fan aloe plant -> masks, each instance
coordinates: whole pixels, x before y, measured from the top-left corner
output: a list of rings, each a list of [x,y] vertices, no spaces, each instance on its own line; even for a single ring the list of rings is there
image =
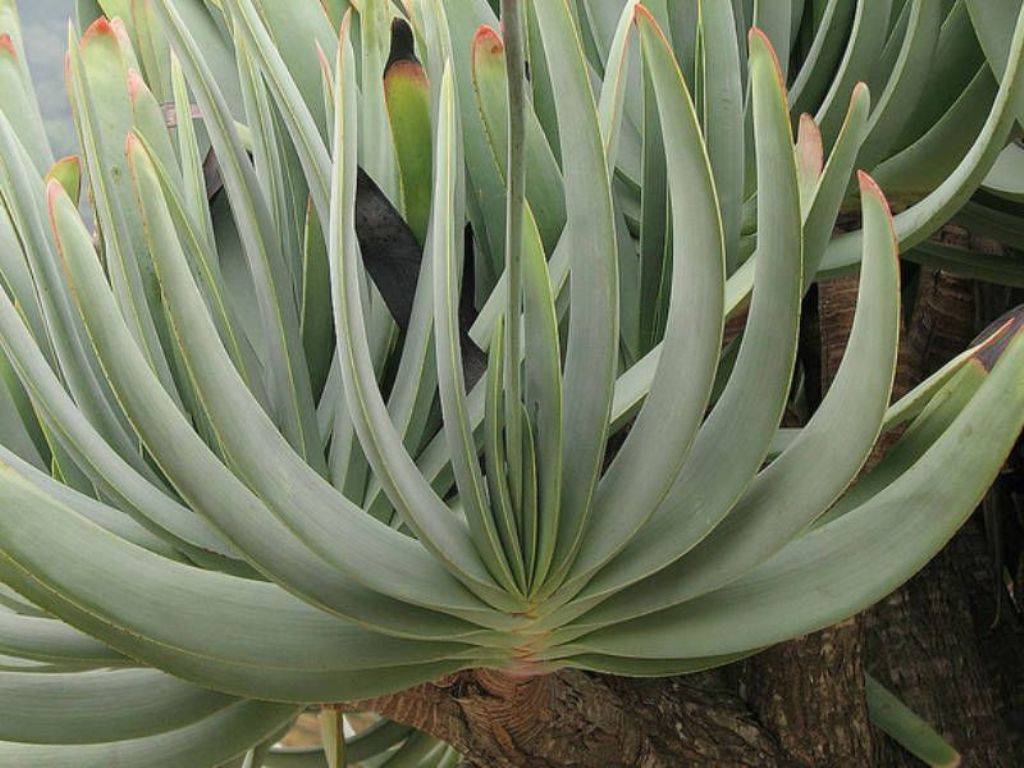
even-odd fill
[[[1021,110],[1023,29],[1014,2],[817,2],[804,24],[789,3],[665,2],[503,2],[504,39],[485,0],[280,4],[255,0],[115,0],[79,3],[81,30],[69,33],[67,81],[83,157],[52,161],[30,85],[13,5],[0,2],[0,198],[0,338],[4,407],[0,441],[0,764],[11,765],[276,765],[306,758],[340,764],[340,720],[327,716],[328,753],[292,756],[269,748],[309,702],[346,702],[400,690],[467,668],[487,667],[526,677],[568,667],[642,677],[681,674],[723,664],[848,617],[885,596],[927,563],[972,512],[1024,424],[1024,333],[1012,320],[890,407],[900,314],[898,251],[918,246],[961,208],[995,166]],[[800,431],[778,430],[791,391],[802,296],[817,276],[860,267],[860,295],[846,358],[822,405]],[[958,99],[929,65],[936,44],[959,51],[984,85],[964,126]],[[405,764],[450,765],[456,753],[418,734]],[[857,477],[881,431],[908,424],[901,441],[869,472]],[[350,759],[393,748],[409,731],[385,723]],[[891,182],[904,208],[894,219],[882,191],[862,167]],[[860,211],[859,229],[831,237],[839,211]],[[723,347],[724,321],[745,312],[743,333]]]

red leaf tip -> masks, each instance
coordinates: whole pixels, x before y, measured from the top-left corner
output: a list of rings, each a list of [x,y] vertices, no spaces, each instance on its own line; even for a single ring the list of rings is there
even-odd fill
[[[785,91],[785,79],[783,75],[781,64],[776,51],[770,39],[764,31],[756,26],[752,26],[748,33],[748,46],[751,48],[755,39],[759,40],[763,43],[770,55],[776,76],[781,86]]]
[[[1024,331],[1024,305],[1020,305],[1009,311],[988,326],[971,344],[979,346],[971,357],[982,365],[986,371],[991,371],[1005,350],[1016,336]]]
[[[820,148],[822,145],[822,138],[820,128],[812,116],[805,112],[800,115],[798,127],[798,136],[804,138],[804,141],[811,141]]]
[[[863,170],[858,170],[857,173],[858,182],[861,192],[867,194],[871,194],[879,198],[888,205],[884,194],[879,186],[869,174]]]
[[[671,48],[671,43],[654,16],[648,8],[642,4],[638,4],[634,7],[633,16],[633,23],[639,27],[640,22],[643,21],[647,23],[653,31],[661,40],[663,44]]]
[[[863,170],[858,170],[857,175],[859,187],[862,198],[866,195],[874,196],[881,205],[894,241],[897,245],[898,252],[898,237],[896,233],[890,206],[888,200],[880,187],[868,173]]]
[[[110,22],[105,16],[101,16],[94,21],[86,30],[80,41],[83,43],[94,37],[103,36],[114,36],[114,31]]]
[[[46,195],[48,204],[51,205],[54,203],[54,198],[56,197],[64,191],[63,187],[57,179],[49,179],[46,183]]]
[[[823,169],[824,155],[822,137],[819,127],[810,114],[802,113],[799,120],[797,143],[797,148],[800,152],[802,157],[810,161],[816,175],[820,175]]]
[[[657,26],[657,21],[649,9],[645,5],[638,3],[634,9],[634,19],[642,17],[653,24]]]
[[[485,45],[489,45],[490,49],[486,52],[492,55],[496,56],[502,54],[504,50],[504,44],[502,38],[495,29],[485,24],[481,24],[475,32],[472,45],[475,54]]]
[[[144,92],[147,88],[146,84],[140,73],[135,68],[129,68],[127,76],[127,85],[129,96],[132,102],[135,102],[139,95]]]
[[[55,161],[53,165],[54,168],[70,165],[80,168],[81,164],[79,156],[74,154],[65,156]]]
[[[125,144],[125,154],[130,158],[133,154],[141,149],[141,142],[133,130],[126,135]]]
[[[4,33],[0,35],[0,51],[7,54],[13,58],[17,59],[17,52],[10,34]]]
[[[59,181],[55,179],[50,179],[46,184],[45,190],[48,216],[53,231],[57,232],[55,211],[58,199],[62,196],[66,196],[66,191]]]

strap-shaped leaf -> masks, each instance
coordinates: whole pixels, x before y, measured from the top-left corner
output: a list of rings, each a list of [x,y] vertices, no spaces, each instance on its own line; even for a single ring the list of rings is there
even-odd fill
[[[802,212],[806,212],[813,200],[817,185],[823,171],[824,162],[822,138],[819,129],[811,116],[805,113],[800,116],[795,151]]]
[[[1024,66],[1021,61],[1024,50],[1024,7],[1017,16],[1005,68],[994,103],[977,138],[958,166],[937,188],[921,201],[895,216],[894,225],[900,249],[905,250],[926,239],[947,220],[970,196],[980,184],[1003,148],[1010,130],[1022,106],[1024,94]],[[830,242],[822,268],[827,271],[843,270],[858,261],[857,253],[863,236],[859,231],[842,235]]]
[[[332,186],[331,236],[328,243],[331,267],[336,329],[346,399],[364,451],[389,497],[405,521],[437,558],[432,564],[435,568],[440,564],[484,599],[506,606],[516,604],[497,585],[484,567],[465,527],[449,510],[416,467],[388,415],[370,360],[357,267],[359,256],[355,233],[356,140],[354,64],[350,43],[346,36],[339,49],[337,80],[334,168]]]
[[[302,209],[297,210],[297,195],[288,178],[288,165],[293,156],[292,149],[287,143],[287,138],[280,135],[279,122],[276,117],[265,82],[243,37],[236,31],[236,56],[255,174],[272,218],[272,230],[280,240],[279,248],[296,287],[302,284],[302,265],[294,256],[300,252],[301,232],[298,228]]]
[[[268,388],[274,415],[289,442],[311,466],[322,472],[326,470],[317,430],[308,369],[301,358],[302,348],[297,309],[292,279],[271,224],[271,216],[220,89],[179,14],[167,0],[161,0],[154,5],[177,52],[203,113],[212,143],[217,155],[254,285],[267,343],[267,365]]]
[[[397,17],[392,23],[391,51],[384,75],[383,85],[391,132],[394,138],[396,157],[400,174],[402,207],[406,218],[418,241],[425,244],[431,205],[432,153],[431,132],[430,89],[425,70],[415,55],[412,31],[407,22]]]
[[[95,359],[89,352],[81,319],[73,310],[54,250],[52,237],[46,226],[46,210],[41,177],[33,169],[25,151],[14,134],[8,121],[0,114],[0,193],[21,241],[24,254],[36,283],[49,339],[36,339],[43,349],[52,349],[62,377],[75,400],[108,441],[130,462],[138,453],[101,377]]]
[[[174,323],[198,323],[198,329],[180,325],[176,330],[185,339],[194,380],[223,443],[269,504],[269,509],[216,459],[188,423],[153,386],[154,380],[146,367],[139,364],[138,351],[117,314],[111,314],[111,294],[95,261],[66,251],[68,268],[93,338],[110,379],[147,444],[181,494],[253,559],[299,592],[317,596],[311,601],[333,605],[340,614],[362,617],[373,625],[400,623],[418,635],[411,617],[358,584],[369,584],[388,595],[397,569],[412,566],[414,575],[403,588],[422,593],[424,604],[432,605],[447,592],[472,611],[478,604],[460,591],[416,542],[371,520],[332,489],[293,452],[246,389],[222,347],[181,253],[170,248],[154,253]],[[135,173],[140,177],[147,173],[142,146],[132,143]],[[313,530],[323,525],[344,527],[344,534]],[[324,566],[321,557],[338,564],[345,577]],[[398,558],[392,566],[382,567],[392,555]],[[429,586],[432,571],[442,579]],[[429,611],[419,617],[431,624]],[[371,541],[383,537],[377,550]]]
[[[578,24],[586,52],[590,59],[604,66],[604,77],[618,65],[616,39],[624,16],[632,17],[637,3],[622,2],[608,3],[591,0],[586,0],[580,4]],[[623,126],[623,152],[620,157],[619,169],[632,185],[640,179],[640,153],[639,130],[642,126],[641,75],[639,49],[627,45],[624,53],[628,60],[623,72],[627,87],[624,93],[624,111],[627,119]],[[667,28],[667,13],[661,0],[645,4],[648,10],[654,12],[660,24]]]
[[[498,171],[504,179],[508,147],[508,83],[505,68],[505,46],[495,29],[482,25],[473,40],[473,84],[477,102]],[[562,175],[550,146],[531,106],[527,103],[525,115],[525,152],[526,174],[529,181],[526,191],[527,199],[538,220],[537,225],[544,240],[545,250],[552,252],[565,225],[565,202]]]
[[[919,415],[927,407],[934,397],[952,381],[971,359],[991,353],[985,351],[1000,344],[1006,329],[1003,325],[1005,318],[998,325],[994,324],[994,333],[984,333],[967,349],[949,361],[905,395],[888,409],[883,425],[883,432],[893,428]],[[1013,312],[1014,322],[1020,323],[1024,314],[1019,309]]]
[[[844,107],[857,84],[867,79],[881,54],[885,38],[878,30],[887,28],[893,0],[858,0],[852,24],[842,58],[835,73],[831,77],[831,84],[814,117],[821,130],[825,147],[831,147],[843,121]]]
[[[846,119],[820,178],[811,203],[804,211],[804,244],[803,248],[805,287],[810,286],[833,231],[837,213],[846,193],[849,181],[864,135],[864,131],[869,113],[869,95],[866,87],[858,87],[854,89]],[[618,378],[612,410],[613,429],[619,429],[636,410],[647,395],[651,381],[660,361],[661,349],[659,345]],[[729,317],[746,300],[753,286],[755,267],[754,259],[749,259],[726,280],[724,312]]]
[[[0,108],[11,122],[19,138],[26,147],[40,173],[44,173],[53,163],[53,154],[47,139],[34,90],[29,79],[20,39],[20,29],[9,27],[0,21],[0,87],[6,95]],[[16,8],[10,3],[10,10],[5,9],[5,15],[12,13],[16,17]]]
[[[45,469],[49,467],[52,460],[52,452],[46,440],[46,435],[27,393],[10,363],[4,354],[0,354],[0,417],[0,444],[8,447],[19,456],[38,468]]]
[[[435,315],[434,319],[439,396],[455,478],[475,548],[491,576],[506,589],[514,593],[518,590],[503,549],[491,510],[477,455],[477,449],[469,419],[458,330],[458,288],[460,281],[457,246],[460,236],[456,207],[458,179],[461,167],[452,77],[449,69],[443,76],[434,160],[435,175],[431,226]]]
[[[133,666],[132,662],[116,651],[95,639],[55,619],[19,615],[4,608],[0,608],[0,652],[14,657],[58,664],[79,663],[86,667],[108,667]]]
[[[451,61],[459,105],[467,173],[467,209],[480,253],[476,271],[477,279],[488,285],[504,271],[504,247],[506,231],[506,210],[505,183],[496,165],[483,118],[475,98],[472,73],[472,47],[469,43],[481,25],[497,27],[496,16],[487,0],[468,0],[458,3],[448,3],[441,0],[428,0],[435,24],[444,23],[447,29],[438,32],[444,37],[444,55],[433,64],[432,77],[439,84],[441,72],[447,61]],[[484,280],[485,275],[480,267],[486,265],[491,271],[491,280]]]
[[[210,557],[210,553],[195,547],[169,542],[167,533],[144,518],[142,524],[122,511],[85,497],[79,497],[79,511],[93,522],[123,539],[172,560],[185,561],[182,550],[195,557],[207,556],[215,568],[229,562],[222,558]],[[0,446],[0,458],[17,469],[25,477],[41,489],[59,499],[66,499],[73,489],[59,480],[29,464],[4,447]]]
[[[668,42],[652,17],[641,9],[637,14],[637,23],[663,129],[674,233],[672,296],[663,345],[663,360],[651,384],[650,393],[629,434],[598,486],[589,529],[568,585],[579,584],[627,544],[663,500],[688,455],[708,401],[721,345],[724,295],[725,249],[712,172],[692,102]],[[764,156],[786,158],[780,165],[790,175],[789,195],[780,199],[781,206],[797,198],[792,148],[779,84],[775,90],[778,96],[770,148],[762,148]],[[799,201],[784,210],[784,218],[779,224],[779,235],[799,257]],[[785,189],[787,176],[781,174],[780,183]]]
[[[164,386],[180,404],[181,399],[167,359],[170,341],[160,304],[159,289],[148,253],[125,162],[122,137],[132,130],[134,122],[129,94],[129,51],[122,50],[130,44],[118,38],[114,28],[104,17],[90,27],[79,41],[69,39],[69,86],[74,102],[76,123],[83,147],[98,222],[103,235],[104,255],[120,307],[147,357],[147,362],[156,372]]]
[[[601,624],[684,602],[733,581],[777,552],[830,506],[860,469],[876,439],[888,403],[895,366],[899,319],[899,278],[895,249],[884,199],[869,178],[862,174],[860,183],[873,238],[867,240],[860,293],[850,341],[836,377],[820,407],[798,437],[781,456],[759,473],[721,524],[688,555],[643,582],[603,603],[580,620],[581,624]],[[653,627],[662,612],[638,620]],[[617,637],[618,626],[595,634],[609,633]]]
[[[850,179],[866,136],[870,109],[870,95],[868,87],[859,82],[853,89],[847,113],[814,191],[812,200],[804,215],[804,290],[808,288],[814,280],[831,239],[838,213],[849,189]]]
[[[752,33],[749,59],[759,176],[758,185],[759,246],[756,259],[757,274],[749,316],[733,372],[723,392],[698,434],[692,450],[651,519],[633,536],[624,550],[585,587],[571,610],[580,613],[604,597],[655,572],[687,553],[726,515],[760,467],[785,406],[796,349],[801,294],[801,240],[799,195],[784,86],[764,36]],[[682,270],[692,280],[692,268]],[[692,222],[683,231],[692,232]],[[697,301],[691,297],[682,306]]]
[[[153,484],[154,476],[142,474],[111,448],[65,391],[33,342],[13,307],[5,296],[0,296],[0,337],[8,356],[54,435],[71,452],[99,486],[126,509],[133,510],[138,517],[149,521],[181,541],[202,549],[224,553],[231,551],[230,546],[191,513],[166,494],[159,486]]]
[[[75,674],[19,673],[0,673],[0,741],[17,742],[28,744],[96,744],[144,737],[177,729],[198,722],[229,706],[236,701],[231,697],[198,688],[155,670],[141,669],[91,671]]]
[[[654,344],[659,335],[666,308],[667,297],[662,294],[662,287],[667,278],[667,268],[671,263],[668,250],[673,236],[670,225],[668,175],[664,135],[649,67],[644,65],[642,81],[643,100],[642,147],[640,208],[639,267],[637,304],[639,350],[645,350]]]
[[[499,663],[497,659],[480,656],[475,661],[451,660],[390,667],[342,671],[326,669],[307,670],[282,668],[272,665],[251,666],[189,653],[148,639],[104,622],[75,602],[66,600],[50,587],[42,587],[22,569],[11,565],[7,557],[0,557],[0,575],[22,593],[93,635],[100,635],[124,650],[134,658],[142,658],[178,677],[239,696],[300,703],[312,700],[343,700],[363,698],[403,689],[467,667]],[[192,604],[202,604],[203,597],[193,597]]]
[[[699,18],[703,57],[702,68],[702,123],[721,213],[727,265],[729,274],[739,266],[739,246],[742,212],[745,159],[745,140],[743,120],[743,89],[740,54],[736,33],[736,23],[732,2],[699,2]]]
[[[251,0],[224,0],[231,8],[239,31],[249,45],[263,73],[298,155],[318,217],[325,231],[329,220],[329,205],[331,164],[327,149],[317,130],[315,117],[303,100],[298,88]],[[361,220],[357,227],[365,265],[393,317],[403,331],[407,329],[420,273],[421,256],[414,237],[406,226],[396,236],[392,222],[401,220],[394,206],[375,181],[363,170],[358,175],[359,204],[356,211]],[[478,377],[483,368],[475,368],[483,358],[470,344],[463,348],[472,367],[466,373]]]
[[[612,38],[605,64],[605,70],[598,102],[599,123],[609,168],[614,169],[619,158],[620,141],[625,141],[624,133],[631,136],[623,125],[623,114],[626,95],[628,74],[630,70],[633,33],[635,29],[634,16],[639,0],[626,0]],[[627,127],[635,133],[635,127],[631,125]],[[639,157],[639,147],[635,150]]]
[[[46,765],[55,768],[106,768],[114,764],[128,768],[170,768],[181,765],[216,765],[241,755],[255,742],[261,741],[287,724],[297,713],[296,706],[255,702],[240,702],[196,723],[155,735],[104,744],[82,745],[34,745],[0,742],[0,759],[11,765]]]
[[[834,623],[874,603],[899,586],[934,556],[969,516],[986,491],[1024,423],[1024,335],[1018,330],[971,402],[926,453],[900,479],[857,509],[793,541],[773,558],[728,587],[677,608],[655,615],[672,638],[672,652],[690,656],[710,647],[728,651],[762,646]],[[629,627],[638,628],[643,621],[617,628],[616,644],[621,640],[630,655],[643,655],[654,647],[639,647]],[[813,578],[814,590],[805,589]]]
[[[190,204],[177,187],[171,171],[156,155],[153,149],[140,137],[147,150],[166,205],[166,214],[173,220],[179,241],[189,260],[196,282],[200,286],[220,336],[248,387],[261,402],[266,404],[267,398],[262,377],[262,367],[251,344],[242,327],[237,311],[230,301],[216,250],[214,236],[205,234],[203,220],[209,221],[209,212],[206,207],[198,222],[189,208]],[[154,210],[163,210],[160,196],[139,199],[138,204],[144,218]]]
[[[507,481],[505,459],[505,446],[502,429],[504,414],[504,338],[503,317],[499,316],[489,350],[488,366],[485,379],[486,395],[484,426],[484,447],[486,474],[491,508],[504,553],[521,590],[525,592],[527,587],[527,577],[526,566],[516,513]]]
[[[618,337],[616,243],[609,187],[593,180],[608,178],[607,164],[585,60],[566,0],[554,0],[536,7],[561,126],[574,126],[571,134],[561,134],[561,154],[565,176],[567,227],[573,262],[569,278],[572,297],[564,372],[563,446],[561,510],[554,576],[557,581],[565,574],[580,545],[602,461],[614,383]]]
[[[1009,2],[981,3],[976,0],[963,0],[972,27],[994,77],[1001,81],[1011,70],[1009,66],[1013,48],[1013,33],[1019,13],[1018,3],[1013,0]]]
[[[986,64],[976,65],[970,79],[947,110],[925,126],[916,140],[879,164],[873,173],[895,194],[915,198],[920,198],[935,190],[961,162],[977,139],[991,110],[999,84],[989,71]]]
[[[33,275],[28,260],[19,243],[19,236],[12,218],[5,209],[0,217],[0,275],[5,289],[19,306],[33,336],[51,361],[55,361],[55,353],[50,341],[49,334],[41,303],[33,283]]]
[[[645,659],[595,654],[581,654],[565,661],[572,667],[605,674],[622,675],[634,677],[662,677],[697,673],[735,662],[751,654],[738,654],[692,659]]]
[[[788,76],[788,69],[789,55],[795,41],[793,16],[796,10],[793,2],[773,2],[769,0],[753,0],[752,26],[762,30],[767,38],[773,51],[777,51],[782,78],[784,83]]]
[[[928,74],[938,40],[940,27],[943,19],[942,6],[925,0],[914,0],[905,7],[909,10],[907,28],[899,54],[869,123],[868,132],[859,160],[862,166],[871,169],[889,151],[903,130],[924,90]]]
[[[857,480],[836,504],[814,524],[822,526],[862,504],[887,487],[914,464],[954,420],[974,395],[986,376],[978,366],[965,364],[943,389],[934,396],[923,411],[907,428],[896,443],[886,450],[884,458]]]
[[[843,42],[849,33],[853,17],[855,0],[829,0],[821,11],[816,33],[799,71],[793,81],[789,96],[792,111],[797,114],[809,111],[818,105],[829,87],[844,49]]]
[[[530,434],[524,436],[526,452],[535,453],[535,462],[523,462],[527,478],[534,476],[536,494],[525,493],[524,526],[530,516],[527,511],[531,504],[536,513],[536,536],[529,536],[524,529],[524,548],[535,553],[531,558],[533,585],[543,584],[554,556],[561,512],[563,445],[563,387],[558,315],[555,303],[557,289],[544,253],[540,234],[531,210],[528,206],[524,222],[523,275],[524,399],[523,411]]]
[[[329,217],[328,203],[329,197],[330,159],[315,117],[259,14],[250,0],[224,0],[237,29],[242,35],[261,69],[288,131],[302,167],[318,217],[325,228]],[[320,71],[318,65],[315,70],[315,92],[310,103],[320,105]],[[158,5],[166,8],[170,0],[159,0]],[[334,46],[332,41],[323,50],[331,50]]]
[[[956,768],[961,762],[961,755],[931,727],[872,676],[865,673],[865,695],[871,722],[880,728],[913,755],[934,768]]]
[[[360,157],[364,169],[392,202],[398,204],[400,200],[398,169],[395,150],[387,108],[382,74],[389,55],[389,39],[391,11],[389,0],[364,0],[358,9],[359,19],[359,49],[361,78],[359,120]]]
[[[23,536],[4,535],[2,567],[3,578],[26,596],[109,643],[181,677],[203,680],[211,685],[267,698],[304,699],[297,693],[307,686],[344,686],[346,674],[387,665],[414,665],[459,656],[467,646],[392,639],[335,619],[299,601],[272,584],[216,574],[171,562],[121,541],[74,513],[71,508],[31,488],[10,468],[5,468],[1,494],[11,501],[0,525],[7,531],[21,529]],[[266,622],[264,611],[275,611],[279,621]],[[237,679],[243,690],[216,680]],[[271,693],[281,685],[294,694]],[[237,631],[223,633],[225,622]],[[133,588],[110,589],[115,583]]]
[[[986,65],[985,56],[973,28],[972,19],[965,0],[957,0],[948,11],[943,21],[925,89],[894,149],[902,149],[916,141],[946,113],[981,68]],[[1007,23],[1007,40],[1012,27],[1012,15]]]

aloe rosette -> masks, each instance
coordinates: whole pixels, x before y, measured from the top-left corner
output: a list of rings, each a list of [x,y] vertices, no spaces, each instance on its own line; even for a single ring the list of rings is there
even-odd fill
[[[989,23],[987,3],[869,2],[788,3],[763,3],[750,19],[739,4],[639,2],[517,2],[504,39],[485,0],[284,4],[252,0],[80,2],[81,32],[70,31],[67,80],[83,157],[53,162],[30,87],[13,5],[0,2],[0,75],[8,95],[0,106],[0,339],[5,413],[0,429],[0,763],[24,765],[343,764],[340,720],[326,716],[326,750],[295,753],[271,747],[309,702],[357,701],[479,666],[530,676],[568,667],[636,676],[680,674],[726,663],[846,618],[884,597],[926,564],[973,511],[1024,424],[1024,333],[1012,318],[904,398],[890,406],[900,318],[899,251],[927,252],[927,238],[997,176],[1021,104],[1023,28],[1015,2],[995,3],[1012,23]],[[844,362],[820,407],[797,433],[778,430],[793,384],[801,301],[812,280],[854,267],[861,273],[857,310]],[[406,755],[407,765],[452,765],[458,756],[445,745],[385,721],[348,747],[350,761]],[[961,101],[929,69],[936,47],[959,54],[982,79],[969,126],[957,118]],[[906,433],[870,472],[859,474],[880,433],[902,424]],[[860,211],[857,229],[832,237],[839,211]],[[746,311],[742,335],[723,347],[724,321]],[[866,168],[902,201],[895,218],[877,183]]]

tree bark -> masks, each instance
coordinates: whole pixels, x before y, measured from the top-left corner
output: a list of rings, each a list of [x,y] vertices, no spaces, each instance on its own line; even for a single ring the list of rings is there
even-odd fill
[[[473,670],[395,695],[353,704],[353,708],[369,709],[426,731],[453,744],[472,765],[490,768],[551,768],[574,765],[583,768],[665,768],[683,766],[719,766],[723,768],[780,768],[794,764],[768,729],[759,723],[722,674],[714,673],[653,680],[626,679],[568,670],[540,677],[518,679],[495,671]]]
[[[871,764],[874,739],[868,717],[864,688],[864,672],[862,662],[862,633],[858,617],[853,618],[814,634],[773,647],[752,658],[745,664],[744,674],[750,694],[750,704],[762,722],[776,735],[790,759],[788,765],[812,768],[823,766],[866,766]]]

